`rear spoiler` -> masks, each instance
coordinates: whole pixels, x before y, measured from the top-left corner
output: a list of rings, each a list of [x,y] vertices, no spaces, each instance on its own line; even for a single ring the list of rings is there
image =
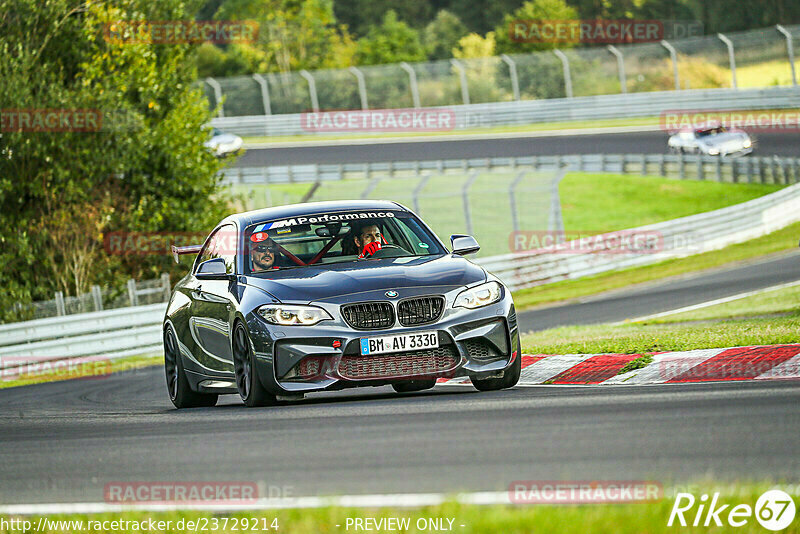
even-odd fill
[[[195,254],[200,252],[202,245],[192,245],[179,247],[179,246],[172,245],[171,248],[173,257],[176,263],[179,263],[179,256],[186,254]]]

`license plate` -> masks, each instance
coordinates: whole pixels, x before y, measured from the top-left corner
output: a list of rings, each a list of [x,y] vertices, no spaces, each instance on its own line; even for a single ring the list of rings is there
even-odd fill
[[[439,346],[437,332],[419,332],[415,333],[385,336],[364,338],[360,339],[362,355],[370,355],[397,352],[434,348]]]

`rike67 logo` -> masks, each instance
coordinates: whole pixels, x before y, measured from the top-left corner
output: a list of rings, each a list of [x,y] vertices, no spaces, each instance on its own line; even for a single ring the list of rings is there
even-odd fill
[[[724,524],[734,527],[741,527],[746,525],[754,516],[758,523],[766,529],[773,531],[780,531],[791,525],[795,517],[796,510],[794,501],[789,494],[781,490],[775,489],[764,492],[758,499],[754,508],[747,504],[719,504],[719,493],[714,493],[709,502],[709,495],[703,493],[698,500],[690,493],[678,493],[675,498],[675,502],[671,511],[667,525],[671,527],[677,522],[680,526],[716,526],[720,527]]]

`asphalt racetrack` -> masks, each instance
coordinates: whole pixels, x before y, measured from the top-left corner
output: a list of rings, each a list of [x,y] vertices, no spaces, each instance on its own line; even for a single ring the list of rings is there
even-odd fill
[[[423,138],[413,142],[383,142],[363,144],[279,147],[275,148],[250,148],[236,161],[235,166],[258,166],[312,164],[335,164],[373,162],[480,158],[493,157],[515,157],[539,155],[594,154],[612,154],[643,153],[648,154],[667,153],[668,134],[661,131],[642,131],[642,132],[563,135],[455,140],[434,140]],[[755,135],[755,156],[800,157],[800,132],[763,132]]]
[[[503,392],[481,393],[468,386],[440,386],[428,392],[400,395],[385,387],[311,395],[303,401],[270,408],[246,409],[235,396],[221,397],[218,407],[178,411],[168,401],[162,368],[151,368],[95,378],[0,390],[0,481],[0,503],[103,502],[104,485],[115,482],[216,481],[258,482],[268,491],[279,487],[293,496],[344,494],[480,491],[505,491],[514,480],[657,480],[667,486],[711,477],[718,480],[793,479],[800,471],[800,446],[796,437],[800,422],[800,386],[791,381],[595,387],[521,386]],[[600,303],[608,320],[662,311],[664,301],[680,305],[756,288],[756,272],[767,278],[764,284],[800,279],[800,255],[792,253],[763,262],[654,285],[647,291],[621,291],[586,304],[574,303],[571,313],[537,310],[520,314],[523,330],[541,327],[549,313],[563,314],[555,323],[596,322]],[[709,284],[701,295],[692,284]]]

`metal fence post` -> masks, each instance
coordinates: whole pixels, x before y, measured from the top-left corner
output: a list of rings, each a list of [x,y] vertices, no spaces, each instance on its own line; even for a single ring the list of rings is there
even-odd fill
[[[63,292],[59,291],[55,291],[55,301],[57,313],[58,316],[62,316],[66,315],[65,304],[64,299]]]
[[[252,76],[259,84],[261,88],[262,102],[263,107],[265,115],[271,115],[271,102],[269,93],[268,84],[265,78],[259,74],[253,74]]]
[[[697,167],[696,171],[697,175],[697,180],[705,180],[703,156],[699,152],[696,156],[698,161],[696,163]]]
[[[309,92],[312,108],[314,112],[319,112],[319,106],[318,97],[316,89],[315,81],[311,73],[304,69],[299,72],[299,73],[308,83]]]
[[[366,89],[365,80],[363,74],[359,68],[352,66],[347,69],[356,77],[357,81],[361,105],[362,110],[368,110],[368,99]]]
[[[662,153],[659,158],[659,172],[660,176],[665,177],[666,177],[666,159],[664,154]]]
[[[219,108],[219,117],[225,117],[224,113],[221,87],[219,83],[212,77],[208,77],[204,80],[210,85],[214,91],[215,97],[216,102],[215,103]]]
[[[102,294],[100,287],[94,284],[91,288],[91,293],[93,301],[95,311],[103,311]]]
[[[473,231],[470,206],[469,203],[469,189],[474,182],[478,177],[478,171],[474,170],[466,181],[462,187],[462,201],[466,226],[468,234],[472,235]]]
[[[621,87],[621,93],[627,93],[627,88],[623,54],[615,47],[609,44],[607,48],[617,59],[619,79]]]
[[[362,193],[360,197],[362,199],[366,199],[369,195],[378,185],[382,178],[379,174],[369,182],[367,186]]]
[[[416,74],[412,67],[406,62],[401,62],[400,64],[401,68],[406,71],[409,77],[410,89],[411,91],[414,108],[421,108],[420,99],[417,82]]]
[[[715,173],[716,181],[721,183],[723,181],[722,177],[721,168],[721,158],[715,158]]]
[[[422,177],[420,181],[414,189],[412,193],[412,199],[414,210],[417,215],[421,215],[421,212],[419,204],[419,195],[422,190],[430,179],[432,175],[431,174],[427,174]]]
[[[734,48],[733,43],[724,35],[718,32],[717,37],[725,44],[728,50],[729,60],[732,76],[732,88],[736,90],[737,86],[736,67],[734,53]]]
[[[563,242],[564,229],[560,203],[559,186],[560,182],[565,176],[568,168],[564,166],[556,170],[556,173],[551,184],[551,205],[548,223],[548,230],[557,234],[557,243]]]
[[[520,171],[510,185],[508,190],[510,202],[512,222],[512,227],[514,232],[519,232],[519,219],[515,193],[516,188],[525,175],[527,171]]]
[[[566,55],[562,51],[558,49],[554,49],[553,52],[562,62],[566,97],[568,98],[572,98],[573,94],[571,77],[569,61]]]
[[[675,90],[680,90],[679,74],[678,67],[677,54],[675,49],[669,42],[665,40],[661,40],[660,42],[663,47],[667,49],[670,54],[672,64],[673,68],[673,73],[675,86]]]
[[[685,163],[684,154],[682,151],[678,153],[679,173],[679,177],[680,179],[684,179],[686,178],[685,173]]]
[[[797,86],[797,82],[793,49],[793,39],[791,33],[786,30],[781,24],[776,25],[777,30],[785,36],[786,40],[787,53],[789,58],[791,68],[792,78],[792,82],[794,86]]]
[[[462,96],[462,101],[465,106],[470,104],[469,92],[466,76],[466,72],[462,63],[454,58],[450,60],[454,68],[457,69],[459,73],[460,85]]]
[[[164,302],[168,302],[170,298],[171,294],[171,288],[170,277],[169,273],[162,273],[160,278],[162,286],[164,293]]]
[[[516,64],[511,57],[506,54],[501,54],[501,59],[508,65],[512,88],[513,97],[515,101],[520,101],[520,95],[518,79]]]
[[[129,301],[131,306],[138,306],[138,296],[136,290],[136,283],[134,279],[129,279],[127,283],[127,287],[129,296]]]
[[[752,183],[753,181],[753,169],[755,164],[754,162],[755,158],[748,158],[750,159],[746,159],[747,163],[747,183]]]

